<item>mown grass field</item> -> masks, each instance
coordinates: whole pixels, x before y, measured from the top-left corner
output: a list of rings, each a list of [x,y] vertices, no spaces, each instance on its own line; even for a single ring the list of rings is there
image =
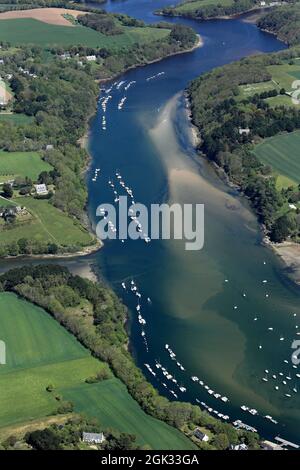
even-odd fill
[[[87,27],[79,26],[70,27],[64,26],[47,24],[34,19],[22,18],[24,19],[11,19],[1,20],[0,27],[0,41],[7,41],[13,45],[26,44],[37,44],[41,46],[57,45],[61,46],[82,45],[93,47],[104,47],[111,50],[115,50],[128,47],[135,43],[144,44],[162,38],[169,34],[169,30],[164,29],[129,27],[123,27],[124,33],[113,36],[107,36]]]
[[[8,122],[12,124],[19,125],[30,123],[33,119],[33,118],[24,114],[18,113],[0,113],[0,122],[3,121]]]
[[[283,87],[288,94],[294,91],[292,87],[293,82],[300,79],[300,61],[295,60],[295,64],[288,64],[267,66],[267,69],[272,76],[272,80],[264,82],[254,83],[239,86],[240,94],[238,100],[251,97],[255,94],[259,94],[266,91],[275,90],[279,93]],[[291,97],[287,94],[283,95],[279,94],[274,97],[266,98],[265,100],[271,107],[282,106],[288,106],[286,107],[295,106],[299,109],[300,105],[293,103]]]
[[[285,187],[298,184],[300,183],[300,160],[299,156],[300,140],[300,132],[298,131],[288,134],[281,134],[265,140],[260,144],[255,147],[254,152],[259,159],[264,163],[272,166],[274,172],[278,179],[277,184],[281,187]]]
[[[57,388],[77,385],[101,369],[104,365],[90,355],[90,353],[79,344],[76,339],[72,336],[43,310],[9,293],[0,293],[0,331],[1,338],[6,344],[6,357],[7,365],[0,365],[0,427],[23,422],[51,414],[56,410],[59,404],[55,399],[53,395],[45,390],[50,383]]]
[[[148,444],[154,449],[169,450],[191,450],[196,448],[185,436],[175,429],[145,414],[128,393],[125,386],[117,379],[110,379],[103,382],[89,385],[84,384],[62,392],[65,397],[74,403],[77,409],[91,416],[97,417],[102,424],[106,427],[114,427],[124,432],[128,432],[138,435],[140,444]]]
[[[0,151],[0,183],[2,180],[14,178],[18,176],[26,177],[25,176],[30,178],[35,182],[42,171],[50,171],[52,168],[52,166],[46,162],[42,160],[40,154],[37,152],[10,152]]]
[[[259,94],[263,92],[273,90],[274,88],[277,89],[279,88],[275,83],[270,80],[270,81],[255,83],[244,85],[239,86],[239,89],[241,94],[241,98],[243,99],[252,96],[257,93]]]
[[[48,242],[55,243],[62,246],[68,246],[72,245],[80,247],[90,245],[92,241],[92,238],[88,231],[83,228],[77,221],[69,217],[64,213],[56,208],[46,200],[38,200],[31,197],[19,197],[10,202],[21,206],[25,206],[30,213],[34,216],[31,221],[21,224],[16,223],[16,225],[8,230],[0,230],[0,243],[5,245],[9,242],[16,241],[22,238],[44,242]],[[0,205],[7,205],[6,201],[2,200]]]
[[[124,432],[135,433],[140,444],[146,444],[154,449],[196,449],[183,434],[171,427],[145,414],[128,393],[126,388],[119,380],[114,378],[95,384],[86,384],[85,379],[95,374],[102,368],[107,366],[91,356],[89,352],[70,334],[42,309],[10,293],[0,293],[0,338],[6,342],[7,364],[0,366],[0,428],[30,422],[53,414],[59,404],[53,395],[60,394],[63,400],[71,400],[75,406],[75,412],[81,412],[98,419],[101,427],[114,427]],[[51,383],[55,388],[54,393],[47,392],[46,388]]]

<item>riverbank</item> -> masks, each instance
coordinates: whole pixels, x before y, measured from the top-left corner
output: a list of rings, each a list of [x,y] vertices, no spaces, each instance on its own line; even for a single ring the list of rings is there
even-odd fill
[[[250,14],[253,15],[257,15],[257,18],[264,14],[265,10],[269,10],[273,8],[268,6],[260,7],[254,6],[256,7],[232,14],[226,15],[217,15],[209,17],[193,16],[193,14],[168,13],[158,10],[153,13],[158,16],[169,17],[179,17],[201,21],[220,20],[228,20],[241,18],[242,16]],[[253,21],[248,21],[251,22]]]
[[[276,254],[282,261],[288,275],[296,284],[300,286],[300,244],[292,242],[287,241],[282,243],[276,244],[272,243],[268,243],[268,245]]]
[[[196,34],[197,38],[196,42],[192,47],[185,50],[183,50],[171,53],[163,57],[158,58],[141,64],[135,64],[129,67],[124,70],[117,73],[109,77],[97,80],[97,83],[101,84],[102,83],[106,83],[117,78],[130,71],[141,67],[145,67],[165,60],[166,59],[179,55],[191,52],[199,48],[204,46],[204,40],[200,34]]]

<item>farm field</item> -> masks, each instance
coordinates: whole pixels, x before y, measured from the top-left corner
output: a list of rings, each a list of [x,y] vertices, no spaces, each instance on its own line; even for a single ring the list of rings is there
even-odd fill
[[[300,65],[297,60],[296,64],[291,65],[287,64],[281,65],[272,65],[267,67],[267,69],[271,74],[274,81],[279,84],[280,87],[284,87],[288,92],[292,90],[292,83],[296,80],[300,78]]]
[[[7,179],[11,179],[20,176],[24,177],[26,176],[30,178],[35,182],[42,171],[50,171],[52,168],[52,166],[46,162],[42,160],[40,155],[36,152],[10,152],[0,151],[0,181]]]
[[[259,94],[263,92],[273,90],[274,88],[279,90],[279,88],[275,83],[270,80],[270,81],[255,83],[244,85],[240,85],[239,88],[241,96],[241,99],[247,98],[257,93]]]
[[[8,122],[12,124],[19,125],[30,123],[33,119],[33,118],[24,114],[18,113],[9,113],[5,112],[1,113],[0,111],[0,122]]]
[[[75,404],[76,409],[87,414],[87,415],[96,417],[106,427],[114,427],[124,432],[132,433],[139,436],[138,440],[140,444],[149,444],[153,449],[170,450],[192,450],[196,448],[182,433],[162,422],[149,416],[143,412],[139,406],[128,393],[125,386],[117,379],[110,379],[99,383],[89,385],[85,384],[66,390],[61,390],[64,396]]]
[[[64,15],[70,15],[76,18],[80,15],[87,13],[83,11],[61,8],[37,8],[35,9],[18,10],[7,12],[3,12],[0,16],[0,20],[22,18],[30,18],[38,20],[43,22],[49,24],[63,25],[69,27],[73,27],[73,25]]]
[[[282,95],[280,94],[274,97],[265,98],[265,100],[271,107],[282,106],[294,106],[299,107],[300,105],[293,103],[289,94],[294,90],[292,87],[293,82],[300,79],[300,61],[296,60],[293,65],[288,64],[267,66],[267,69],[272,76],[272,80],[264,82],[254,83],[239,86],[240,94],[237,99],[240,100],[245,99],[257,94],[270,91],[275,89],[279,93],[282,88],[284,88],[287,94]]]
[[[139,444],[146,444],[155,449],[196,449],[191,442],[180,432],[164,423],[145,414],[128,393],[126,388],[117,378],[110,379],[94,384],[86,384],[85,379],[95,374],[107,365],[92,357],[89,352],[70,334],[42,309],[10,293],[0,293],[0,323],[1,339],[5,341],[7,353],[7,364],[0,367],[0,429],[18,424],[24,424],[53,414],[59,404],[53,394],[60,394],[63,400],[71,400],[75,406],[74,410],[95,417],[102,427],[114,427],[121,431],[137,434]],[[51,383],[55,388],[54,393],[47,392],[46,388]]]
[[[104,47],[111,50],[117,50],[121,48],[128,47],[135,43],[144,44],[163,38],[170,33],[168,29],[130,27],[123,27],[124,33],[112,36],[108,36],[89,28],[82,26],[75,26],[71,27],[44,23],[35,19],[27,18],[19,19],[8,19],[0,21],[0,41],[8,41],[11,45],[28,44],[37,44],[44,47],[57,45],[61,46],[82,45],[92,47]]]
[[[30,211],[33,216],[31,221],[18,225],[18,222],[12,229],[0,231],[0,248],[2,244],[6,245],[8,241],[10,242],[17,241],[22,238],[43,242],[55,243],[62,246],[75,246],[78,248],[82,246],[86,246],[91,244],[92,238],[90,234],[74,220],[56,208],[46,200],[39,200],[28,197],[20,197],[8,201],[2,199],[0,205],[8,205],[13,203],[17,205],[24,206]]]
[[[42,309],[9,293],[0,293],[0,324],[1,338],[6,344],[6,365],[0,367],[0,398],[1,402],[0,415],[0,427],[38,418],[54,412],[59,404],[51,393],[44,389],[51,383],[57,388],[63,385],[64,387],[77,385],[106,366],[91,356],[89,352],[71,335]]]
[[[265,140],[260,144],[255,147],[254,152],[257,157],[264,163],[272,166],[274,173],[278,178],[278,185],[285,187],[292,185],[300,184],[300,161],[299,157],[300,139],[300,132],[297,131],[289,134],[281,134]]]

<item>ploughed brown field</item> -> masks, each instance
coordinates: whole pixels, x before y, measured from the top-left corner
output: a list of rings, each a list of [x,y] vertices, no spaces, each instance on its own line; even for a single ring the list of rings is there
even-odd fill
[[[10,19],[29,18],[34,19],[50,24],[73,27],[73,24],[62,16],[68,14],[76,18],[80,15],[86,14],[86,12],[69,9],[61,8],[36,8],[38,9],[21,10],[11,11],[0,13],[0,20]]]

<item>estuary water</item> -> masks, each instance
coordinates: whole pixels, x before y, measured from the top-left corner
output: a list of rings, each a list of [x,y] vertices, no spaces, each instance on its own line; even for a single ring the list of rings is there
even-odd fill
[[[192,52],[175,56],[154,64],[132,70],[105,87],[112,91],[100,95],[98,112],[91,122],[89,146],[92,162],[87,177],[89,193],[88,211],[94,229],[100,219],[96,215],[96,207],[102,203],[113,203],[116,195],[126,195],[120,181],[132,189],[135,201],[145,204],[168,202],[187,203],[201,203],[205,205],[205,244],[201,251],[186,251],[182,241],[107,241],[99,252],[84,259],[65,261],[69,267],[78,271],[88,261],[123,300],[130,310],[129,328],[131,349],[137,364],[157,389],[169,398],[205,404],[214,416],[217,412],[229,417],[229,422],[239,420],[256,428],[263,436],[273,438],[277,435],[300,444],[300,374],[300,368],[293,367],[291,345],[300,327],[299,289],[286,276],[279,261],[271,251],[261,245],[261,236],[255,217],[244,199],[222,183],[208,163],[196,155],[183,92],[190,80],[215,67],[255,53],[276,51],[285,48],[284,44],[241,19],[201,22],[168,17],[167,21],[187,23],[203,36],[204,46]],[[112,0],[105,4],[106,10],[126,13],[149,22],[161,20],[152,14],[155,9],[172,3],[172,0]],[[23,263],[18,260],[3,263],[2,269]],[[258,416],[242,410],[242,404],[258,411]],[[131,280],[142,295],[140,300],[131,289]],[[168,371],[172,379],[166,377],[155,361]],[[138,322],[138,304],[145,325]],[[176,360],[171,359],[166,343],[176,355]],[[105,114],[103,110],[104,97],[112,96],[107,102]],[[191,380],[191,376],[197,376],[204,386]],[[271,415],[279,424],[273,424],[265,415]],[[118,105],[125,96],[124,104],[118,110]],[[149,364],[155,376],[144,364]]]
[[[193,27],[203,38],[204,46],[190,53],[178,55],[148,66],[136,69],[118,78],[117,83],[104,85],[111,91],[102,93],[98,112],[91,124],[90,135],[90,150],[93,160],[88,177],[90,218],[95,228],[99,219],[96,215],[96,207],[103,202],[112,202],[117,195],[126,195],[118,177],[133,191],[135,201],[146,204],[166,202],[205,204],[205,244],[201,251],[186,251],[181,241],[107,241],[104,246],[92,259],[98,271],[123,299],[131,312],[129,326],[132,352],[137,363],[155,387],[169,398],[199,402],[219,413],[252,426],[267,437],[281,436],[296,442],[300,441],[299,421],[300,417],[297,369],[291,363],[291,343],[297,336],[297,321],[300,326],[299,289],[284,275],[278,259],[266,248],[261,245],[261,237],[256,220],[245,201],[222,183],[209,165],[195,154],[183,93],[190,80],[213,68],[251,54],[281,50],[285,45],[241,19],[201,22],[176,18],[170,21],[181,21]],[[172,2],[167,1],[115,0],[106,4],[106,10],[126,13],[149,22],[159,20],[151,13],[157,8]],[[130,290],[132,279],[142,295],[141,300]],[[177,382],[167,379],[162,369],[156,367],[155,361],[162,365]],[[259,411],[255,416],[241,409],[242,404]],[[171,360],[166,344],[175,352],[176,360]],[[146,325],[138,322],[137,304]],[[264,415],[271,415],[279,424],[272,424]],[[227,403],[215,396],[216,392],[228,398]],[[111,97],[103,113],[103,98]],[[190,376],[197,376],[205,385],[192,381]],[[120,111],[117,106],[125,95],[126,100]],[[102,130],[104,113],[106,130]],[[150,372],[145,364],[149,365],[156,375]],[[96,168],[100,169],[95,181]],[[121,285],[124,281],[126,290]]]

